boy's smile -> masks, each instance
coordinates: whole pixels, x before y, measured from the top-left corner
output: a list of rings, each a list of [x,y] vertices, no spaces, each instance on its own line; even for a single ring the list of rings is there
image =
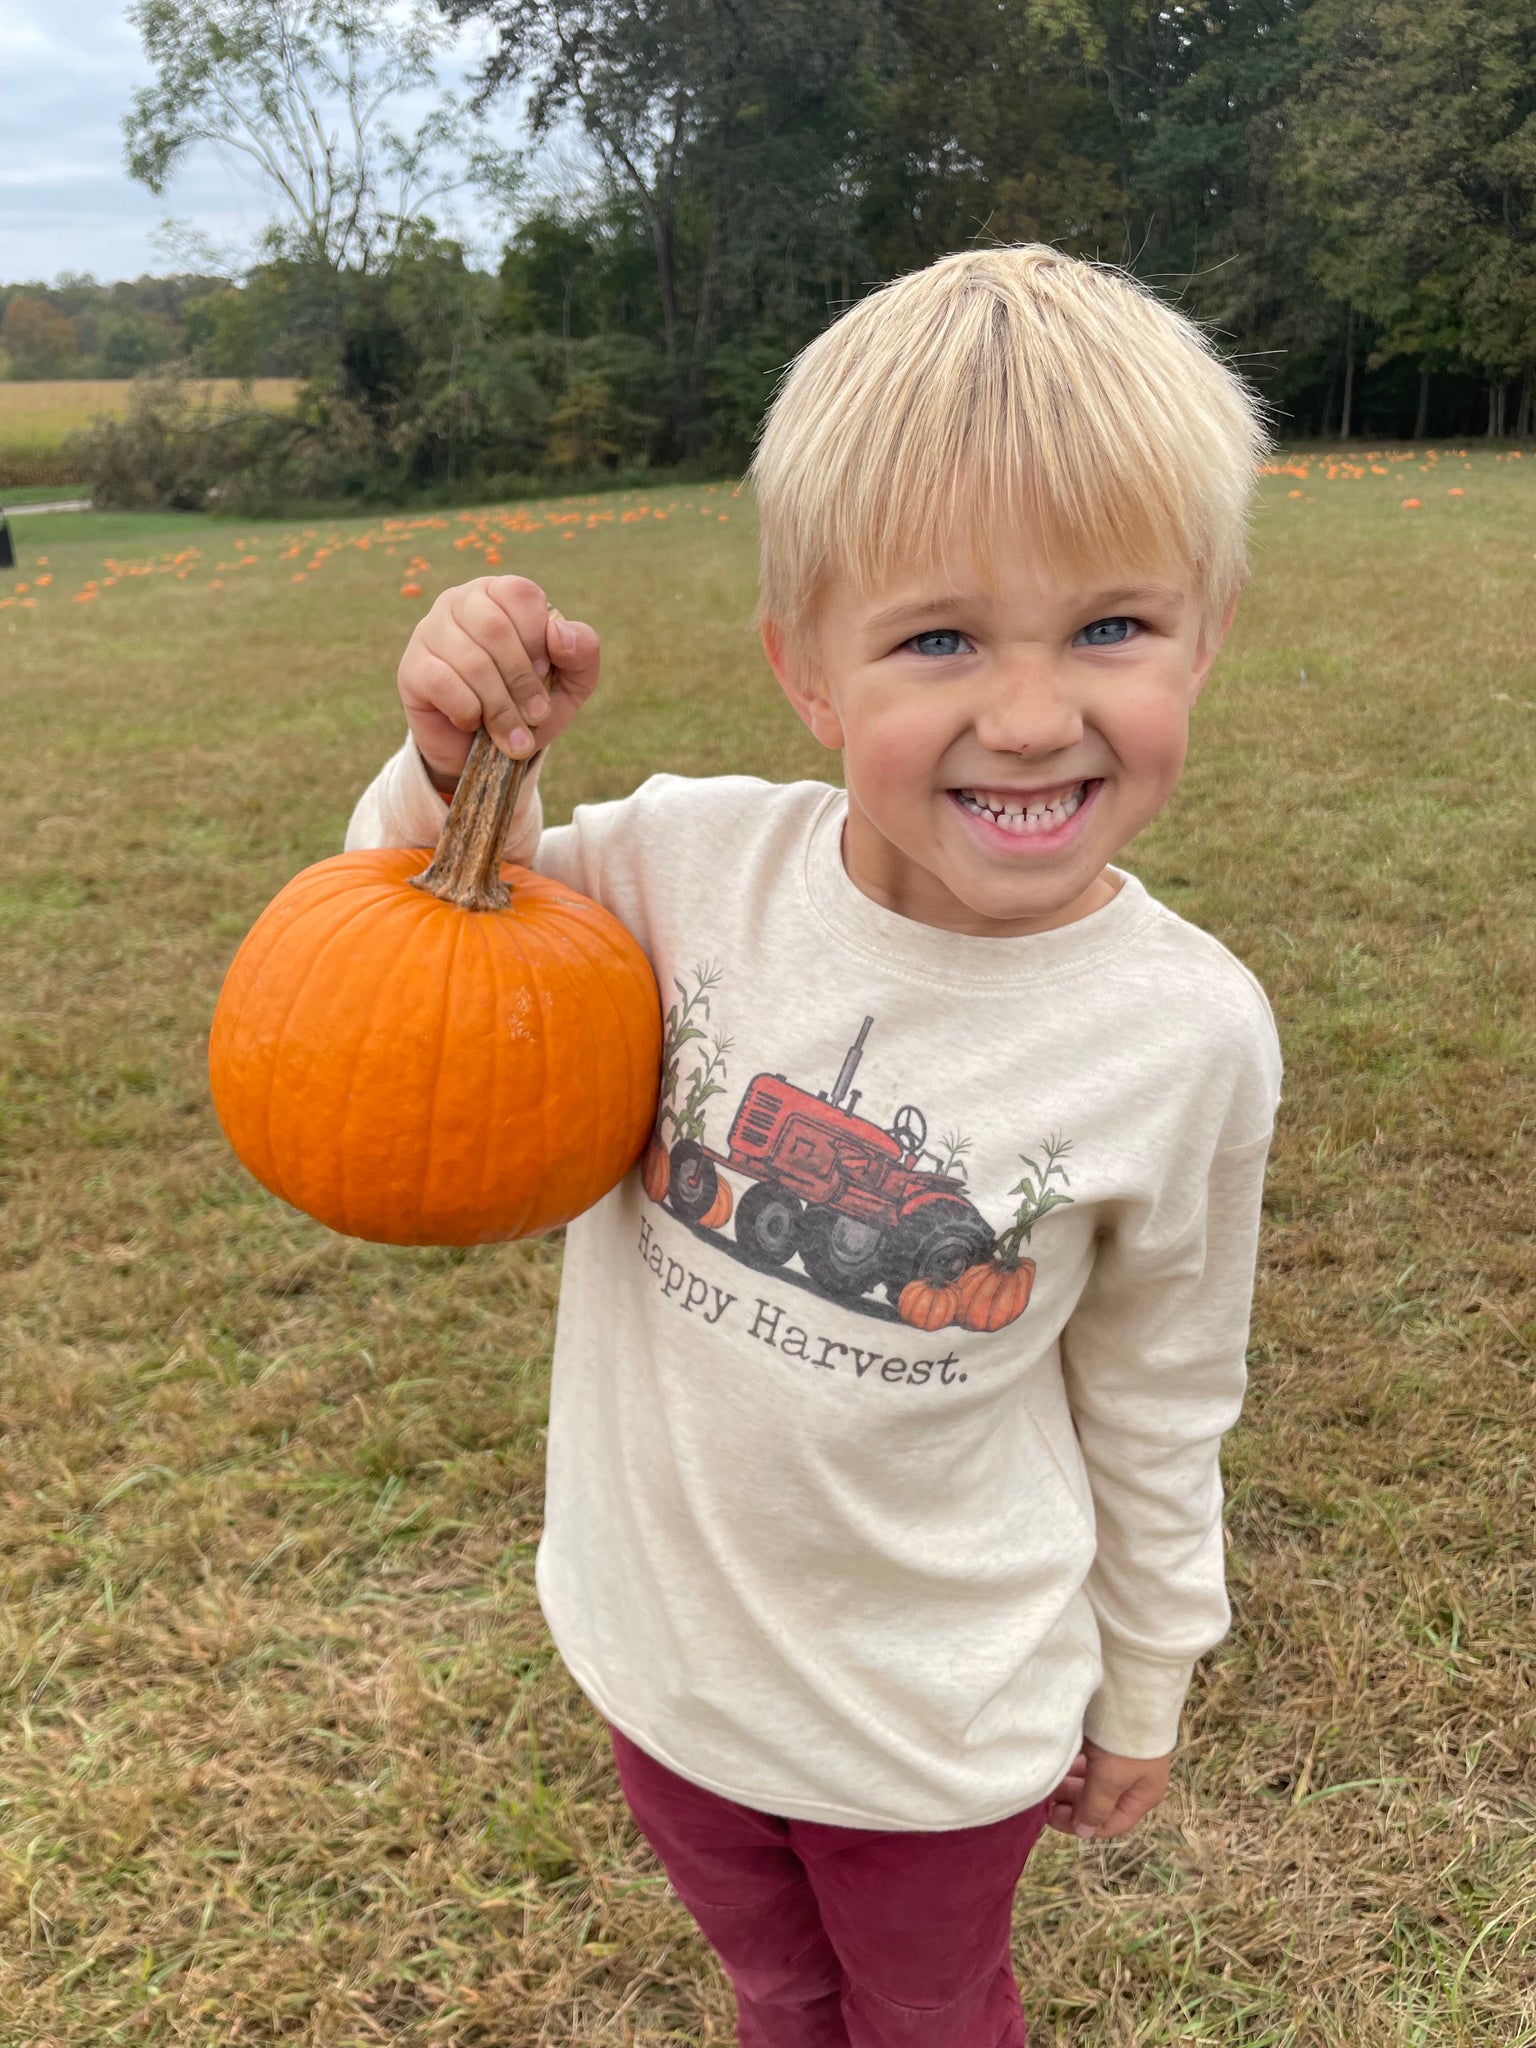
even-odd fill
[[[942,568],[920,568],[867,593],[835,581],[823,592],[806,649],[793,653],[770,627],[764,645],[791,702],[822,743],[842,751],[849,805],[843,852],[849,877],[871,899],[920,922],[978,936],[1019,936],[1071,923],[1108,903],[1116,887],[1105,868],[1168,800],[1184,763],[1190,710],[1222,636],[1202,636],[1192,575],[1165,571],[1051,572],[1020,535],[988,566],[954,550]]]

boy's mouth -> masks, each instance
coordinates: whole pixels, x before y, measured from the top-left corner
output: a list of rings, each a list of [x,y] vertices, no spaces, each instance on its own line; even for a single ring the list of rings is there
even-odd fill
[[[955,788],[949,793],[960,807],[1004,830],[1021,836],[1050,833],[1065,825],[1099,786],[1095,779],[1035,791],[1017,792],[979,788]]]

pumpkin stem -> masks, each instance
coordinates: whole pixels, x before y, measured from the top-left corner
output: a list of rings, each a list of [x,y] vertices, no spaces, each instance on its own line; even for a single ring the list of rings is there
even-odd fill
[[[431,864],[411,884],[469,911],[500,910],[510,902],[511,890],[499,874],[506,837],[526,776],[541,754],[514,761],[497,749],[482,728],[475,738],[449,808],[446,824]]]

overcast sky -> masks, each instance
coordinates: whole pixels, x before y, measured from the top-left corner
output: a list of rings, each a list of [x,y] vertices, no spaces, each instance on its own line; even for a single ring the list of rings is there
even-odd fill
[[[53,281],[63,272],[87,272],[104,282],[171,268],[150,242],[153,229],[168,215],[188,221],[222,247],[246,245],[270,214],[263,196],[204,148],[190,155],[160,199],[130,180],[124,167],[121,123],[133,89],[149,76],[137,39],[118,0],[0,0],[0,282]],[[445,82],[461,82],[463,62],[445,72]],[[509,124],[501,139],[515,141]]]

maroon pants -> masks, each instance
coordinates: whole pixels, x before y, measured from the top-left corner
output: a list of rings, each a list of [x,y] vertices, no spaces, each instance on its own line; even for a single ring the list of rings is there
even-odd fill
[[[729,1801],[670,1772],[615,1729],[612,1738],[621,1787],[634,1818],[676,1891],[721,1959],[738,1997],[740,2048],[1023,2048],[1028,2038],[1010,1955],[1011,1906],[1018,1878],[1045,1821],[1049,1801],[994,1824],[933,1834],[864,1830],[775,1817]]]

